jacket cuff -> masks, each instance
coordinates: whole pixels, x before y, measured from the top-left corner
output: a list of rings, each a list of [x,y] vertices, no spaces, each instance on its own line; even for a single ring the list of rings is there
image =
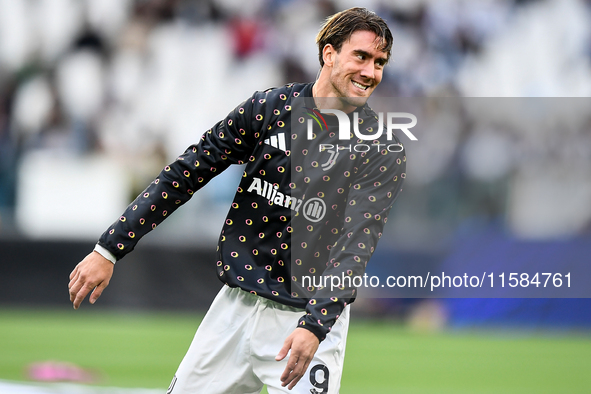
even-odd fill
[[[321,325],[317,322],[315,322],[310,314],[306,314],[299,319],[298,327],[307,329],[315,335],[321,343],[325,339],[329,329]]]
[[[115,256],[109,251],[105,248],[97,243],[95,246],[94,250],[106,259],[110,261],[114,264],[115,264],[117,260]]]

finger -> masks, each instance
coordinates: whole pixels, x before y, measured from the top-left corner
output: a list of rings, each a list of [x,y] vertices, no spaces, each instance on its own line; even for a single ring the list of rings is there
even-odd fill
[[[80,305],[88,293],[92,290],[93,290],[94,286],[87,284],[86,284],[81,287],[79,291],[76,292],[76,294],[75,298],[73,302],[74,309],[78,309]]]
[[[69,288],[70,298],[70,302],[74,302],[75,299],[77,294],[82,287],[84,283],[83,282],[79,276],[78,275],[72,283],[71,281],[70,290]]]
[[[70,276],[70,281],[68,284],[68,288],[71,289],[74,285],[78,279],[79,275],[79,271],[78,270],[74,270]]]
[[[288,390],[292,390],[301,379],[303,376],[304,375],[299,375],[289,384],[288,389]]]
[[[73,280],[71,280],[69,284],[70,292],[71,296],[73,294],[75,295],[83,286],[86,282],[87,278],[79,272],[78,272]]]
[[[77,274],[78,272],[78,264],[71,273],[69,277],[71,281]]]
[[[288,390],[291,390],[299,381],[302,377],[304,373],[299,373],[295,371],[292,371],[288,378],[285,382],[281,383],[283,387],[287,386]]]
[[[300,361],[293,369],[287,378],[283,383],[283,387],[287,386],[290,391],[301,378],[303,374],[304,371],[302,369],[302,364]]]
[[[288,339],[287,338],[284,342],[283,346],[275,358],[276,361],[280,361],[284,359],[287,355],[291,347],[291,341]]]
[[[296,369],[298,360],[300,358],[296,355],[293,354],[289,357],[287,365],[285,369],[280,378],[283,387],[284,387],[290,383],[293,379],[294,378],[293,374],[295,369]]]
[[[294,377],[288,387],[288,390],[292,390],[305,374],[311,361],[311,359],[310,359],[304,363],[298,363],[298,366],[294,372]],[[300,367],[301,364],[301,369]]]
[[[90,304],[94,304],[97,300],[102,294],[103,290],[108,286],[108,281],[104,281],[95,288],[91,295],[89,299]]]

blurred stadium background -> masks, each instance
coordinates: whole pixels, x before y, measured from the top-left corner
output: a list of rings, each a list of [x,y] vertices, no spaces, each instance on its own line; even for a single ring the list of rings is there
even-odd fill
[[[212,262],[219,232],[242,170],[231,167],[140,243],[136,251],[117,265],[113,281],[96,306],[76,313],[68,311],[67,276],[79,260],[90,251],[99,235],[168,163],[253,91],[290,82],[312,81],[319,70],[314,36],[325,17],[339,10],[362,4],[387,19],[394,36],[393,58],[375,95],[386,97],[576,97],[574,107],[591,95],[591,1],[577,0],[320,0],[0,0],[0,375],[0,380],[44,380],[30,371],[38,362],[59,369],[69,362],[99,376],[98,384],[165,389],[188,345],[200,317],[219,287]],[[567,260],[588,265],[591,254],[591,111],[577,122],[509,127],[504,124],[481,124],[467,115],[448,117],[422,130],[418,142],[405,144],[409,152],[408,177],[372,264],[449,266],[463,258],[466,247],[499,270]],[[591,383],[584,368],[591,362],[591,304],[588,299],[393,299],[357,301],[342,392],[409,393],[587,393]],[[92,386],[30,386],[38,393],[117,392]],[[24,393],[27,388],[0,381],[0,393]],[[71,376],[58,380],[85,381]]]

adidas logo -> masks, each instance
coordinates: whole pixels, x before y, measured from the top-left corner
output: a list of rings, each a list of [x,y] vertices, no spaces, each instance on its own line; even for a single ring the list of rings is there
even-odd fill
[[[279,133],[276,135],[270,136],[270,138],[265,139],[264,142],[266,144],[279,149],[283,151],[287,151],[286,146],[285,133]]]

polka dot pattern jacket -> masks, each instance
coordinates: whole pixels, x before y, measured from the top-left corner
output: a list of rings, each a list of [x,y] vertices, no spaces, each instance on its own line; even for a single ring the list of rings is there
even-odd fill
[[[384,126],[382,136],[359,139],[358,135],[373,136],[380,129],[377,114],[366,105],[348,115],[351,124],[357,122],[355,130],[349,130],[349,139],[342,139],[337,117],[315,109],[311,84],[293,84],[258,92],[234,109],[172,163],[164,168],[157,178],[131,203],[120,218],[100,237],[99,243],[119,260],[133,250],[139,239],[157,226],[210,180],[233,164],[245,164],[245,170],[219,239],[216,264],[219,279],[224,283],[289,306],[305,309],[298,326],[308,329],[323,341],[346,305],[355,299],[357,290],[351,281],[342,280],[337,289],[329,285],[334,282],[321,280],[332,275],[341,278],[361,276],[380,238],[391,207],[402,188],[406,165],[405,149],[394,134],[389,140]]]

